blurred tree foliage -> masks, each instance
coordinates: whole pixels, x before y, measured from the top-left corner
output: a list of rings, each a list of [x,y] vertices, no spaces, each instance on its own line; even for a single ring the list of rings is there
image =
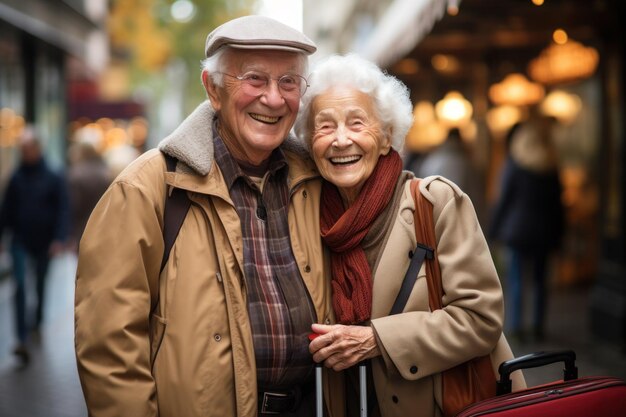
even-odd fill
[[[110,36],[112,58],[116,64],[123,63],[127,65],[130,75],[132,89],[150,89],[152,98],[162,92],[162,84],[167,82],[165,75],[167,69],[174,63],[183,63],[186,71],[185,94],[186,113],[205,97],[200,81],[200,63],[204,56],[204,45],[207,34],[218,25],[230,19],[250,13],[257,0],[111,0],[107,25]],[[172,14],[173,7],[180,6],[188,12],[185,19],[175,19]]]

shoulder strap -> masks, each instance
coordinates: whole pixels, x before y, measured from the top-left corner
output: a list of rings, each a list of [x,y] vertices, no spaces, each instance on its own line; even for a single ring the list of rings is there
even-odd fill
[[[415,215],[416,238],[418,242],[423,242],[433,249],[433,256],[426,264],[426,275],[429,297],[429,304],[431,311],[443,308],[442,302],[443,292],[441,271],[437,256],[436,249],[437,245],[434,226],[433,211],[433,206],[421,193],[418,187],[419,181],[415,181],[411,184],[416,206]]]
[[[186,191],[178,188],[174,188],[171,193],[167,193],[165,202],[163,230],[164,246],[164,251],[160,269],[162,271],[169,257],[170,253],[190,206],[191,202],[187,196]],[[177,164],[177,159],[164,153],[168,172],[174,172]]]
[[[414,179],[410,185],[410,191],[415,201],[416,209],[414,213],[414,220],[417,244],[416,249],[409,254],[411,261],[398,294],[391,310],[390,315],[401,313],[405,306],[416,281],[420,269],[424,260],[429,260],[426,263],[426,276],[429,295],[429,305],[432,311],[442,308],[442,297],[443,293],[441,281],[441,273],[435,250],[436,246],[432,208],[432,204],[422,196],[419,190],[419,179]]]

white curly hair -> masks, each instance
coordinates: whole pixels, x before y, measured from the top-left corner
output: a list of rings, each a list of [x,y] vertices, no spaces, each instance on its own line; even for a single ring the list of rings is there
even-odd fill
[[[355,54],[330,56],[317,63],[308,79],[310,86],[303,97],[298,117],[294,129],[297,136],[310,147],[312,123],[311,104],[317,96],[334,87],[345,86],[352,87],[373,97],[376,112],[384,130],[390,129],[392,135],[391,140],[393,148],[398,151],[402,151],[405,137],[413,123],[413,108],[407,86],[396,78],[384,72],[375,64]]]

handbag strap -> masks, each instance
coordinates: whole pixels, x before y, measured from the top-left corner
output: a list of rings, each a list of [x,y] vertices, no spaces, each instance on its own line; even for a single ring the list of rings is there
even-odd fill
[[[419,180],[413,180],[411,184],[411,191],[415,201],[416,209],[414,213],[414,220],[416,231],[416,241],[420,241],[433,248],[433,257],[425,264],[427,282],[429,297],[429,306],[432,311],[443,308],[443,304],[442,300],[444,292],[443,291],[441,271],[436,250],[437,245],[434,226],[433,211],[433,205],[423,196],[419,190]]]
[[[427,261],[425,266],[430,310],[442,309],[443,291],[440,266],[435,252],[436,244],[433,216],[433,205],[419,192],[419,179],[413,179],[410,185],[410,190],[415,202],[414,222],[417,245],[414,251],[410,252],[411,261],[404,278],[401,287],[391,310],[390,315],[401,313],[404,309],[414,285],[423,262]]]

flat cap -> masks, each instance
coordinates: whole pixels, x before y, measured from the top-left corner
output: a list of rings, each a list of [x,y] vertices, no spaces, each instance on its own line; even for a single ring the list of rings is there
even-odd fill
[[[205,47],[205,53],[208,58],[224,45],[240,49],[262,49],[283,50],[304,53],[308,55],[314,53],[317,49],[315,45],[309,38],[299,31],[269,17],[257,15],[250,15],[231,20],[214,29],[207,37]]]

